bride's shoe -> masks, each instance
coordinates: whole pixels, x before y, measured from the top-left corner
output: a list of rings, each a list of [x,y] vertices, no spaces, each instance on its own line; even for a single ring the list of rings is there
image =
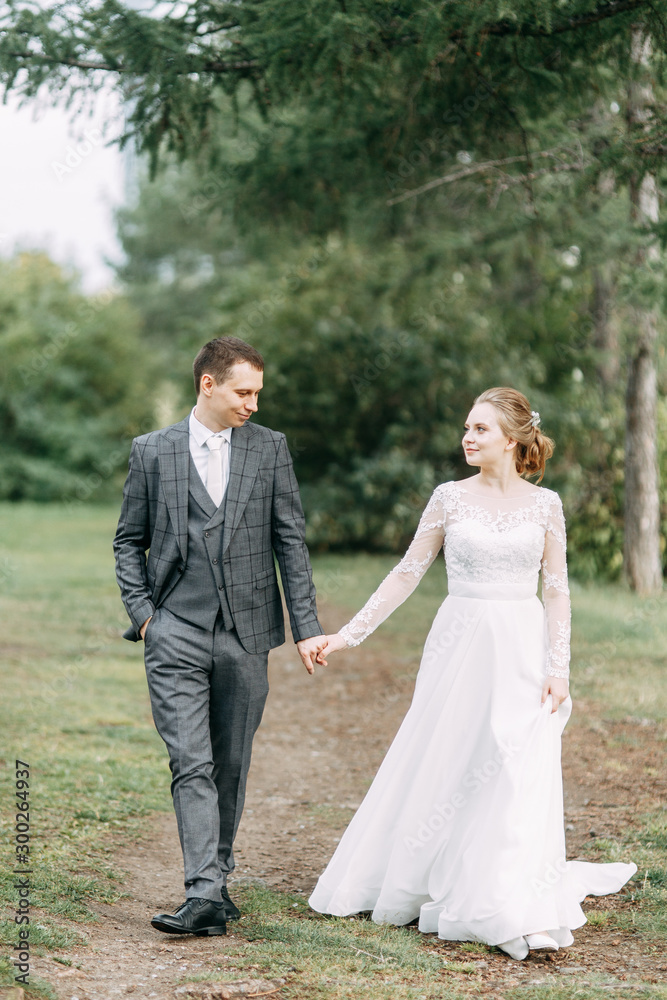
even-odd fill
[[[555,940],[549,935],[544,933],[542,934],[530,934],[525,936],[525,940],[528,946],[531,951],[555,951],[559,950],[559,946]]]
[[[520,937],[498,944],[497,947],[514,959],[519,960],[523,960],[528,956],[529,948],[525,937]]]

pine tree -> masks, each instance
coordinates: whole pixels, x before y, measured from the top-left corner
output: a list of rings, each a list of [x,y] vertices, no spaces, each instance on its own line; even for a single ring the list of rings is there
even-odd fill
[[[632,588],[643,594],[656,594],[662,590],[662,571],[660,549],[659,463],[657,441],[657,391],[656,348],[659,335],[660,316],[656,303],[639,301],[633,307],[635,332],[628,361],[626,401],[625,486],[625,563],[627,575]],[[639,25],[631,38],[633,74],[628,87],[628,125],[634,138],[643,134],[653,115],[654,95],[650,80],[651,39]],[[659,221],[658,192],[655,173],[637,170],[629,177],[633,220],[641,227],[654,228]],[[639,249],[636,273],[648,268],[657,273],[661,270],[661,253],[655,237]]]
[[[266,0],[192,2],[178,15],[156,18],[129,10],[116,0],[82,1],[37,11],[11,0],[0,18],[0,78],[7,88],[31,99],[42,85],[72,97],[93,90],[102,73],[112,75],[129,107],[128,133],[149,156],[154,170],[179,158],[197,165],[203,186],[219,190],[211,202],[233,216],[236,237],[262,257],[261,242],[271,227],[283,227],[294,243],[340,234],[373,250],[397,239],[415,248],[427,244],[430,227],[456,225],[460,207],[474,204],[479,234],[449,233],[449,247],[478,239],[478,259],[487,254],[486,240],[500,244],[498,229],[525,233],[540,259],[539,244],[570,210],[589,225],[587,252],[598,257],[596,318],[582,342],[584,351],[597,350],[597,366],[610,399],[616,391],[613,331],[633,307],[646,319],[664,294],[657,274],[651,274],[643,298],[627,291],[647,270],[636,255],[651,245],[658,227],[637,217],[633,230],[622,224],[616,245],[604,228],[606,208],[600,211],[597,233],[593,203],[609,177],[615,206],[634,178],[653,177],[658,190],[664,177],[667,130],[663,84],[667,38],[662,6],[645,0],[514,0],[511,6],[490,0],[425,5],[421,0],[322,0],[316,4]],[[652,114],[642,117],[641,127],[624,131],[599,110],[623,99],[619,90],[637,75],[631,40],[639,28],[651,41]],[[521,259],[528,273],[520,294],[535,302],[552,292],[543,272]],[[628,398],[629,435],[634,386],[651,384],[633,361]],[[660,323],[656,318],[644,352],[636,342],[633,357],[638,361],[651,354]],[[658,563],[654,499],[649,529],[652,567]],[[628,466],[628,519],[633,519],[635,483],[631,457]],[[630,525],[627,538],[632,551],[648,552]],[[651,409],[644,426],[655,450],[657,431]],[[563,333],[561,360],[564,366],[573,339]],[[595,245],[615,255],[612,269]],[[438,243],[433,257],[448,255]],[[429,268],[415,261],[415,275]],[[632,585],[645,589],[631,570]],[[480,225],[485,205],[489,225]],[[602,372],[602,355],[611,366]]]

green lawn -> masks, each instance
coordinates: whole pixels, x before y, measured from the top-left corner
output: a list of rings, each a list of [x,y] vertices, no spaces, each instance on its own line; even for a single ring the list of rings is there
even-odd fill
[[[0,666],[3,696],[0,712],[0,793],[3,806],[0,815],[0,835],[4,846],[0,878],[0,904],[14,908],[16,894],[7,860],[13,837],[14,762],[17,757],[30,764],[32,903],[44,913],[31,927],[31,947],[59,948],[77,941],[76,922],[90,919],[89,899],[113,901],[121,889],[109,860],[111,840],[136,836],[142,828],[142,819],[153,810],[170,808],[168,785],[164,780],[164,755],[146,706],[143,668],[138,650],[118,638],[124,615],[114,578],[110,544],[114,524],[112,511],[83,508],[74,515],[57,505],[0,505],[0,613],[3,627]],[[4,943],[15,943],[16,928],[10,919],[1,923]]]
[[[0,609],[3,627],[1,673],[3,697],[0,709],[0,835],[3,845],[12,844],[14,759],[30,762],[33,847],[33,903],[43,914],[31,930],[31,945],[63,949],[77,939],[77,923],[90,919],[89,900],[116,900],[123,887],[111,863],[112,845],[141,834],[150,811],[171,809],[163,748],[152,724],[146,695],[141,648],[118,638],[126,622],[114,576],[111,545],[118,509],[83,506],[73,514],[58,506],[0,504]],[[619,587],[573,587],[574,621],[573,694],[597,705],[609,719],[630,715],[662,721],[666,716],[665,651],[667,608],[664,601],[642,601]],[[419,981],[442,961],[411,933],[364,922],[311,921],[300,897],[266,892],[255,900],[259,915],[245,930],[252,959],[280,965],[280,953],[297,946],[314,978],[334,969],[345,976],[367,964],[377,972],[380,954],[383,973],[373,997],[421,997]],[[397,560],[393,557],[324,555],[314,558],[315,579],[327,616],[336,627],[358,608]],[[411,599],[382,627],[398,663],[417,664],[422,643],[447,586],[441,562],[431,569]],[[645,932],[666,938],[667,826],[657,816],[631,837],[652,877],[643,889],[646,906]],[[5,846],[0,873],[0,903],[8,917],[16,899]],[[543,998],[575,995],[551,986],[519,994]],[[390,973],[393,960],[396,968],[414,971],[414,988]],[[15,942],[16,926],[9,918],[1,926],[5,945]],[[598,996],[595,988],[576,995]],[[667,996],[658,989],[641,995]],[[610,857],[620,845],[610,844]]]

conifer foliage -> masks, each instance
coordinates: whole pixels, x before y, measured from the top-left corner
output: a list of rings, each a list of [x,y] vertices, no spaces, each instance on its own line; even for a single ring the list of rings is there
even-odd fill
[[[653,0],[403,0],[199,0],[135,10],[116,0],[71,0],[45,7],[34,0],[8,0],[0,17],[0,84],[30,101],[43,86],[71,100],[84,99],[106,78],[114,81],[124,99],[127,125],[121,142],[133,141],[162,179],[122,224],[128,262],[123,275],[152,344],[182,360],[202,335],[227,331],[249,336],[275,358],[274,384],[286,390],[268,399],[268,411],[290,431],[318,544],[397,546],[435,476],[454,471],[456,442],[442,428],[480,383],[500,373],[534,395],[557,426],[562,444],[557,475],[573,509],[580,565],[613,574],[622,562],[623,408],[627,378],[640,354],[645,375],[629,384],[627,411],[650,414],[647,453],[658,466],[658,423],[665,418],[656,395],[664,330],[664,220],[636,210],[636,192],[651,179],[657,205],[664,186],[667,149],[667,9]],[[626,514],[650,508],[651,538],[633,529],[633,545],[659,563],[657,467],[627,480]],[[320,408],[347,427],[331,445],[306,389],[313,388]],[[288,278],[319,252],[313,278]],[[648,592],[660,585],[654,570],[651,582],[631,573],[633,587]],[[638,341],[636,316],[651,317],[651,337]],[[326,375],[309,376],[303,359],[325,363]],[[393,352],[400,360],[378,369],[377,359]],[[655,396],[637,400],[637,383]],[[288,400],[289,381],[301,390]]]

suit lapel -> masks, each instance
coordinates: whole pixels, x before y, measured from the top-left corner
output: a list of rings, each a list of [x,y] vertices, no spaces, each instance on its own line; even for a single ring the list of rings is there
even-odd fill
[[[242,427],[232,429],[230,473],[226,496],[224,515],[225,519],[222,550],[225,551],[229,545],[233,533],[237,526],[248,500],[261,461],[261,452],[257,445],[252,427],[246,423]]]
[[[187,527],[188,505],[189,467],[190,456],[189,447],[189,415],[181,422],[173,426],[159,439],[158,454],[161,481],[166,502],[183,559],[187,559],[187,545],[188,531]]]

